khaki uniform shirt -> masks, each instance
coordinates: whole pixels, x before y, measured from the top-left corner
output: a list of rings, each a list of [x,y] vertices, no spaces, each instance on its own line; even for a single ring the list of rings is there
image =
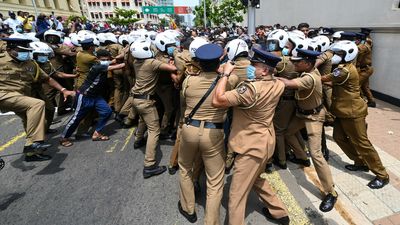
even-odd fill
[[[282,77],[290,80],[298,77],[299,74],[295,70],[294,64],[290,61],[290,57],[286,56],[282,56],[282,60],[278,63],[276,67],[277,73],[276,77]],[[283,92],[282,96],[294,96],[295,91],[292,89],[285,88],[284,93]]]
[[[364,117],[368,114],[367,111],[367,105],[360,95],[359,76],[356,68],[351,62],[346,64],[340,64],[332,73],[328,75],[329,80],[333,81],[333,86],[331,111],[336,117],[341,118],[355,118]]]
[[[372,65],[372,47],[367,43],[363,44],[360,44],[356,47],[358,47],[358,52],[356,66],[358,68],[364,68]]]
[[[159,76],[159,77],[158,81],[159,85],[171,85],[173,84],[170,74],[171,76],[171,72],[165,71],[159,71],[157,72]],[[169,64],[170,60],[170,59],[169,55],[167,55],[161,52],[160,51],[158,55],[157,53],[156,59],[164,63]]]
[[[239,79],[239,83],[243,81],[247,80],[247,68],[251,63],[247,58],[243,57],[240,57],[235,60],[235,67],[231,74],[233,74],[237,75]]]
[[[37,81],[42,82],[46,82],[49,78],[47,74],[35,64],[32,60],[24,62],[20,62],[14,61],[8,54],[4,57],[0,59],[0,98],[6,92],[17,92],[23,95],[30,96],[31,92],[32,84]]]
[[[186,108],[184,116],[187,117],[191,112],[210,87],[218,75],[218,73],[214,72],[203,72],[196,76],[191,76],[187,77],[183,83],[183,88],[182,93],[186,103]],[[216,108],[211,105],[213,96],[215,91],[215,87],[213,90],[193,116],[192,120],[193,119],[217,123],[223,123],[225,119],[225,116],[227,109]],[[229,81],[227,86],[227,90],[231,90],[237,82],[238,77],[234,75],[229,77]]]
[[[133,94],[144,95],[153,95],[155,92],[156,86],[159,79],[159,67],[164,63],[160,61],[155,59],[151,59],[139,60],[138,59],[134,61],[134,70],[136,75],[135,84],[131,91]]]
[[[334,55],[332,51],[325,51],[327,52],[323,52],[318,58],[322,60],[323,62],[318,68],[318,70],[322,76],[326,75],[331,73],[332,69],[332,64],[331,60],[333,56]]]
[[[75,81],[75,88],[78,89],[79,89],[84,82],[90,69],[97,61],[96,55],[95,57],[93,54],[93,53],[86,51],[80,51],[79,53],[78,51],[76,58],[78,70],[77,71],[78,76]]]
[[[263,80],[259,80],[254,82],[244,82],[234,90],[226,92],[225,95],[229,102],[230,106],[234,106],[233,111],[233,118],[230,136],[229,137],[229,148],[237,153],[249,155],[263,159],[266,157],[271,156],[273,148],[275,144],[275,133],[273,123],[273,118],[275,110],[285,86],[284,83],[278,80],[268,77]]]

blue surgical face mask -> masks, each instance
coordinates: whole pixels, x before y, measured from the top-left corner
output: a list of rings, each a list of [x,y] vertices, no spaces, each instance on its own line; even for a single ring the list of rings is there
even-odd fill
[[[176,46],[179,47],[180,47],[180,41],[178,39],[176,42]]]
[[[38,56],[37,58],[37,62],[42,63],[44,63],[48,61],[48,56]]]
[[[250,65],[247,67],[247,79],[252,80],[253,80],[257,77],[255,76],[256,68],[254,66]]]
[[[174,51],[176,47],[172,46],[173,47],[168,47],[167,50],[168,55],[173,56]]]
[[[111,63],[111,61],[100,61],[101,66],[102,65],[109,66]]]
[[[20,61],[26,61],[30,60],[30,53],[28,52],[18,52],[18,54],[16,58]]]
[[[16,31],[19,33],[23,33],[23,29],[19,27],[15,29],[17,30]]]
[[[275,47],[276,47],[275,43],[269,43],[268,48],[269,51],[272,52],[270,51],[275,51]]]
[[[287,49],[286,47],[282,49],[282,54],[285,56],[289,56],[290,52],[288,48]]]

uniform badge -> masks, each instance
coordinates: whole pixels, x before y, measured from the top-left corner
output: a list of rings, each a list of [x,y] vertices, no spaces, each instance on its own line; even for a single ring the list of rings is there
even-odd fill
[[[237,90],[239,94],[244,94],[242,93],[246,92],[247,88],[245,85],[241,85],[241,86],[237,88]]]
[[[339,69],[335,69],[333,72],[333,76],[336,77],[340,76],[341,70]]]

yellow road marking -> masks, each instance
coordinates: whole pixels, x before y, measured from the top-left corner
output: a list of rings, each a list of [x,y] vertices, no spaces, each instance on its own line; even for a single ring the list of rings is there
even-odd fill
[[[105,152],[109,153],[112,153],[115,149],[119,142],[119,140],[115,140],[114,139],[113,144],[110,149]]]
[[[15,143],[20,139],[26,135],[25,132],[23,132],[21,133],[16,136],[15,136],[10,140],[6,143],[4,145],[0,146],[0,152],[5,150],[5,149],[9,147]]]
[[[125,140],[124,144],[120,151],[124,151],[124,150],[130,141],[134,133],[135,129],[136,128],[131,128],[129,131],[129,133]]]
[[[266,179],[269,183],[271,187],[279,197],[287,208],[291,222],[291,224],[302,225],[307,225],[312,224],[303,210],[289,190],[285,183],[282,180],[278,172],[274,171],[270,174],[265,173],[261,174],[261,178]]]

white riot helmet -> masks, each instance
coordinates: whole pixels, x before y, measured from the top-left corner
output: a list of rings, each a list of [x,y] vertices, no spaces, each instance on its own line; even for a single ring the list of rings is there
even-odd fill
[[[99,40],[98,40],[97,36],[94,32],[86,30],[82,30],[80,31],[79,31],[77,35],[78,35],[78,41],[81,41],[92,38],[93,40],[93,44],[97,46],[101,45],[100,44]]]
[[[129,33],[129,37],[130,43],[131,43],[141,38],[141,34],[138,30],[134,30]]]
[[[308,45],[306,39],[298,35],[295,33],[289,33],[289,40],[294,46],[292,52],[291,51],[292,56],[297,57],[297,49],[301,49],[305,50],[308,49]]]
[[[38,38],[36,38],[36,33],[34,32],[28,32],[30,33],[25,33],[26,38],[30,40],[35,42],[36,41],[40,41],[40,39]]]
[[[205,39],[201,37],[196,37],[191,43],[189,47],[189,51],[191,55],[194,59],[195,55],[195,53],[197,49],[204,45],[208,44],[209,42]]]
[[[158,33],[155,31],[148,31],[147,34],[147,36],[146,40],[149,41],[153,42],[153,44]]]
[[[136,31],[138,32],[137,33],[140,39],[145,40],[147,39],[148,35],[148,33],[146,29],[140,29]]]
[[[302,31],[298,30],[294,30],[290,32],[289,36],[291,36],[295,35],[301,37],[305,39],[306,38],[304,33]]]
[[[124,46],[126,46],[123,44],[130,44],[133,42],[130,42],[129,35],[123,34],[124,35],[120,35],[118,39],[118,43]]]
[[[339,40],[340,40],[341,36],[341,33],[345,32],[343,31],[339,31],[335,32],[332,36],[332,41],[335,42]]]
[[[155,44],[158,49],[163,52],[166,52],[166,46],[171,45],[176,45],[176,40],[170,36],[164,33],[164,32],[159,34],[158,34],[155,39]]]
[[[288,40],[289,36],[287,32],[281,29],[277,29],[268,34],[267,39],[267,45],[268,51],[277,51],[283,49],[286,44]]]
[[[100,33],[96,35],[98,36],[97,37],[101,45],[102,44],[109,44],[110,42],[112,43],[116,43],[118,42],[116,37],[115,34],[111,33]]]
[[[357,45],[353,42],[349,41],[339,41],[332,46],[331,50],[336,53],[339,52],[344,52],[345,54],[342,60],[346,61],[344,62],[349,62],[355,59],[358,53],[358,49]],[[335,59],[331,62],[334,63]],[[335,54],[336,57],[340,57]]]
[[[70,39],[72,44],[75,46],[81,47],[80,46],[82,45],[79,43],[80,39],[79,36],[75,33],[71,33],[69,36]]]
[[[139,40],[135,42],[130,46],[130,51],[133,57],[137,59],[145,59],[152,58],[154,57],[154,53],[151,49],[151,42],[150,42],[143,40]]]
[[[21,34],[21,33],[16,32],[12,34],[8,37],[10,38],[23,39],[29,39],[30,40],[25,34]]]
[[[330,40],[327,36],[321,35],[318,36],[313,38],[313,39],[317,41],[317,42],[320,47],[320,51],[323,52],[327,51],[329,49],[330,45]]]
[[[247,56],[249,51],[249,48],[246,42],[241,39],[237,39],[230,41],[225,47],[229,60],[233,60],[239,55],[243,53],[247,53],[246,57]]]
[[[57,36],[59,39],[59,43],[62,43],[62,39],[64,35],[64,33],[62,32],[50,29],[51,30],[47,30],[44,34],[44,40],[47,41],[47,37],[50,36]]]
[[[317,41],[313,39],[309,38],[306,39],[306,40],[308,43],[308,48],[306,49],[313,51],[319,51],[320,53],[320,48]]]
[[[45,43],[38,41],[34,42],[29,43],[30,48],[34,49],[33,50],[32,52],[33,58],[34,60],[40,63],[44,63],[48,62],[49,58],[54,56],[54,52],[52,48],[48,45]]]

